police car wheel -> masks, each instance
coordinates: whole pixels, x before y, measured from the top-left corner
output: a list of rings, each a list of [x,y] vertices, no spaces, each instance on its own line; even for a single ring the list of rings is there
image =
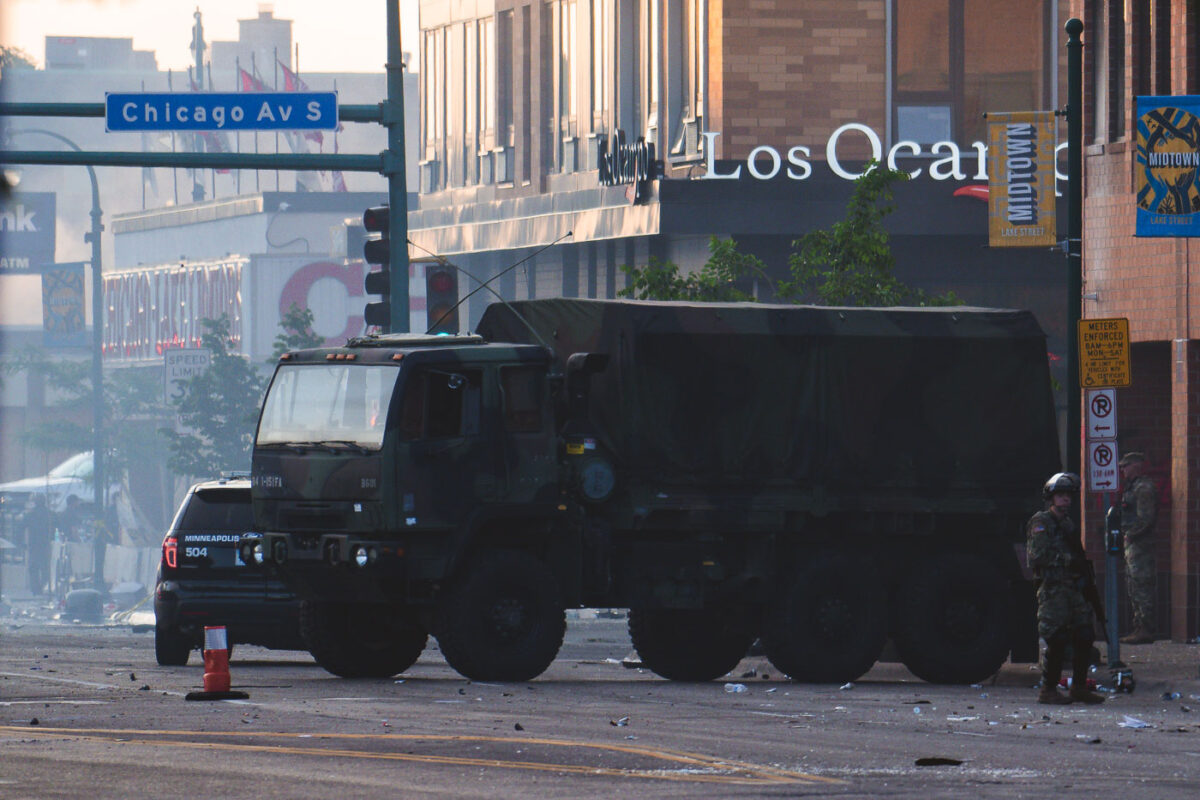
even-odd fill
[[[156,623],[155,630],[155,653],[157,663],[161,666],[186,666],[191,651],[195,646],[191,639],[177,630],[162,624]]]

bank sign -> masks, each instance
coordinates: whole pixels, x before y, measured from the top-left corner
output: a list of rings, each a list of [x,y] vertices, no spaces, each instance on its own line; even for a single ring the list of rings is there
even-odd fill
[[[1200,237],[1200,96],[1137,96],[1137,142],[1135,176],[1136,184],[1136,235],[1147,237]]]
[[[0,204],[0,274],[39,274],[43,267],[55,263],[56,194],[52,193],[18,193],[7,196]]]
[[[234,130],[335,130],[338,125],[337,92],[258,92],[212,93],[190,92],[186,93],[106,93],[106,129],[111,132],[126,131],[211,131]]]

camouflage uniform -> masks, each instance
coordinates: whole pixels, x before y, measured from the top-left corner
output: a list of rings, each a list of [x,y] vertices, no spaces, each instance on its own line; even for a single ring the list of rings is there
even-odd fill
[[[1047,510],[1034,514],[1027,526],[1027,550],[1028,562],[1039,582],[1037,591],[1039,636],[1049,641],[1058,634],[1070,635],[1079,630],[1087,630],[1090,645],[1093,621],[1091,608],[1081,591],[1079,573],[1072,569],[1072,564],[1082,557],[1073,521],[1069,517],[1060,520]]]
[[[1157,491],[1153,480],[1147,475],[1142,474],[1132,480],[1122,496],[1122,525],[1126,566],[1127,591],[1133,613],[1134,628],[1150,632],[1154,631],[1154,608],[1156,573],[1153,530],[1157,511]]]

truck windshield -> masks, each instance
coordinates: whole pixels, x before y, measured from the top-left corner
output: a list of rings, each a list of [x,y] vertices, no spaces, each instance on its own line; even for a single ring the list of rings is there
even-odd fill
[[[268,391],[256,440],[257,445],[301,445],[305,444],[342,445],[377,449],[382,446],[386,417],[395,383],[399,374],[399,366],[344,364],[284,365],[278,370]]]

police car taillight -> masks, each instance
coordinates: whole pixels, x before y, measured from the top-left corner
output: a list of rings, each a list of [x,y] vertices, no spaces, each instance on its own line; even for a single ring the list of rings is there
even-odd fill
[[[171,536],[164,539],[162,547],[163,553],[162,557],[164,565],[171,569],[177,568],[177,551],[178,545],[176,537]]]

